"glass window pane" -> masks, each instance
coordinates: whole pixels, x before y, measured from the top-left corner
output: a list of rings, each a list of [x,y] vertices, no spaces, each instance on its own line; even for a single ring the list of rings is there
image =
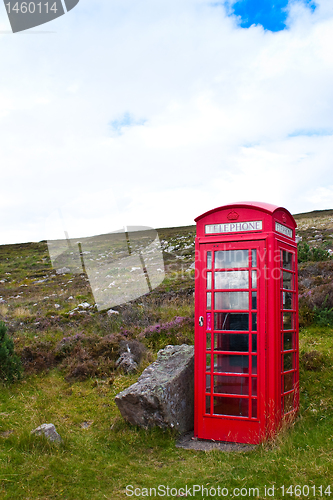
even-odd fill
[[[215,354],[214,357],[214,371],[224,373],[248,373],[249,369],[248,367],[249,363],[248,356],[246,355],[239,355],[219,354]]]
[[[210,396],[206,396],[206,413],[208,413],[209,415],[210,411],[210,398],[211,400]]]
[[[220,272],[214,272],[215,285],[215,289],[245,289],[249,287],[249,282],[248,271],[224,271]]]
[[[284,250],[282,252],[282,266],[285,270],[286,269],[292,270],[292,260],[293,254]]]
[[[249,313],[222,313],[218,312],[213,314],[215,319],[214,324],[215,330],[248,331],[249,327]]]
[[[249,352],[248,351],[249,342],[248,338],[248,334],[215,334],[214,343],[214,350],[227,351]]]
[[[206,335],[206,348],[207,350],[211,350],[211,335],[212,334],[208,333]]]
[[[207,269],[211,269],[212,267],[212,253],[213,252],[209,251],[207,253]]]
[[[214,296],[215,304],[214,309],[234,309],[245,310],[249,309],[249,292],[215,292]]]
[[[282,299],[283,309],[293,309],[293,294],[289,292],[282,292]]]
[[[284,371],[290,370],[294,368],[293,363],[293,357],[294,359],[293,353],[287,353],[283,355],[283,367]]]
[[[256,249],[252,249],[252,267],[257,267],[257,251]]]
[[[214,376],[214,393],[234,394],[241,395],[249,395],[249,377],[221,376]]]
[[[290,290],[294,289],[293,288],[293,276],[291,273],[287,272],[283,272],[283,284],[282,288]]]
[[[252,374],[257,374],[257,356],[252,356]]]
[[[221,397],[214,397],[214,403],[213,414],[224,415],[243,416],[248,417],[248,411],[249,403],[247,398]]]
[[[283,332],[283,343],[282,350],[286,351],[287,350],[291,350],[293,347],[293,332]]]
[[[252,418],[257,418],[257,401],[256,399],[252,399]]]
[[[294,389],[294,372],[289,372],[291,373],[288,373],[283,376],[284,378],[284,382],[283,386],[284,388],[284,392],[286,392]]]
[[[207,309],[211,309],[211,292],[207,292]]]
[[[256,334],[252,334],[252,352],[257,352],[257,336]]]
[[[253,396],[257,396],[257,378],[255,377],[256,378],[252,378],[252,394]]]
[[[210,392],[211,388],[211,377],[210,375],[206,375],[206,392]]]
[[[212,272],[207,272],[207,289],[211,289],[212,285]]]
[[[257,313],[252,313],[252,331],[257,331]]]
[[[254,270],[252,272],[252,288],[257,288],[257,272],[258,271]]]
[[[283,312],[282,315],[283,330],[291,330],[293,327],[293,314],[291,313]]]
[[[206,356],[206,369],[208,372],[211,368],[211,356],[212,355],[208,354]]]
[[[256,292],[252,292],[252,309],[257,309],[257,292],[255,291]]]
[[[248,250],[229,250],[225,251],[215,251],[215,268],[227,268],[225,269],[231,268],[248,267]]]

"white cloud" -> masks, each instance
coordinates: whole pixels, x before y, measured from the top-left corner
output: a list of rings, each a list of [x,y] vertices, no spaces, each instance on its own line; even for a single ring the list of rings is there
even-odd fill
[[[318,206],[318,204],[322,206],[327,206],[325,207],[330,208],[332,207],[333,199],[333,185],[330,185],[326,187],[319,187],[315,189],[315,190],[308,194],[308,199],[313,205],[314,206]]]
[[[327,207],[330,198],[319,189],[332,183],[332,136],[295,135],[313,131],[333,131],[333,103],[331,89],[333,85],[333,14],[331,1],[321,0],[314,14],[297,3],[291,5],[289,29],[275,33],[264,31],[260,26],[242,30],[221,8],[213,8],[207,0],[162,1],[99,0],[93,4],[82,2],[69,13],[47,25],[57,33],[31,36],[27,34],[1,35],[0,132],[1,198],[1,243],[45,238],[43,223],[52,211],[74,200],[95,198],[96,213],[85,226],[94,234],[97,226],[103,231],[111,230],[107,211],[114,217],[115,206],[124,224],[159,226],[190,224],[199,213],[234,200],[255,199],[284,205],[294,213]],[[109,206],[104,204],[98,219],[98,193],[109,187],[114,195]],[[117,134],[112,134],[110,123],[120,120],[127,113],[134,119]],[[6,12],[0,8],[0,28],[6,31]]]

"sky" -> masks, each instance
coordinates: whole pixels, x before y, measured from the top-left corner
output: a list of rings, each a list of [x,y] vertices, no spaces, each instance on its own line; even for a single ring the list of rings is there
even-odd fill
[[[236,1],[180,0],[81,0],[71,11],[46,24],[12,34],[4,3],[0,7],[0,245],[64,237],[65,230],[71,238],[110,232],[128,226],[170,227],[194,224],[195,217],[213,208],[239,201],[262,201],[282,206],[294,213],[333,208],[333,2],[329,0],[242,0]]]

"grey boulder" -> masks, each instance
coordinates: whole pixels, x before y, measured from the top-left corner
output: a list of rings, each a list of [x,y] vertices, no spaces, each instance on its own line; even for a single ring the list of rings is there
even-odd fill
[[[157,426],[164,428],[174,428],[183,433],[193,429],[194,421],[194,346],[185,345],[179,346],[168,346],[158,352],[157,360],[144,370],[137,382],[120,393],[115,397],[115,401],[124,419],[132,424],[146,428]]]

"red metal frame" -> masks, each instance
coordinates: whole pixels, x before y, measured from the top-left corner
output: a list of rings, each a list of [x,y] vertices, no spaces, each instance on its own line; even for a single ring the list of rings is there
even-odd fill
[[[195,300],[195,437],[234,442],[258,443],[274,435],[285,418],[292,419],[299,408],[298,376],[297,246],[295,240],[296,222],[286,209],[269,204],[250,202],[241,202],[209,211],[197,218]],[[257,276],[257,286],[252,279],[254,272]],[[257,372],[254,365],[257,359]]]

